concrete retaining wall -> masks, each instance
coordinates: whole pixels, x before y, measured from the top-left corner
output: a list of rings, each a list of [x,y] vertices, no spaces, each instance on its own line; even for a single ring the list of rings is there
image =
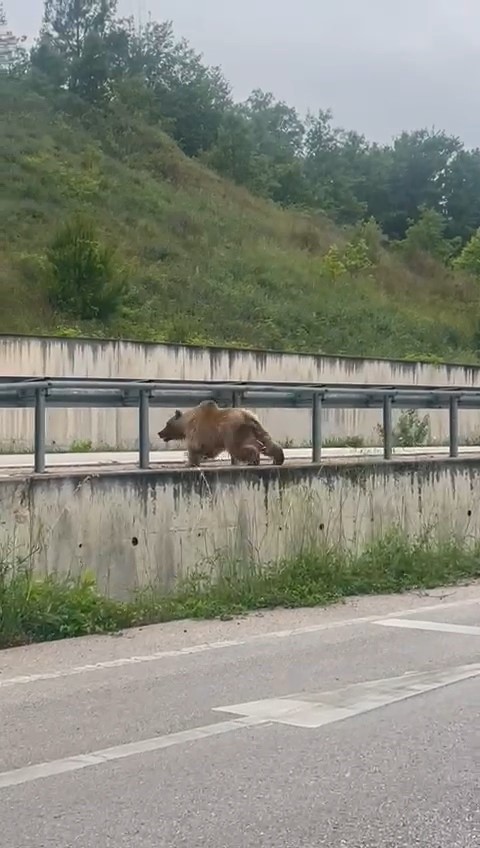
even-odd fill
[[[0,374],[15,376],[88,377],[157,379],[164,378],[210,380],[247,380],[419,384],[462,386],[480,385],[480,368],[443,365],[445,366],[397,361],[262,352],[126,342],[36,338],[0,336]],[[75,440],[89,440],[96,447],[106,446],[131,450],[137,446],[137,416],[134,410],[52,410],[48,412],[47,437],[49,444],[67,450]],[[330,410],[325,412],[324,437],[360,435],[369,442],[379,441],[376,426],[380,421],[380,412],[364,410]],[[33,437],[33,412],[29,410],[0,410],[0,448],[18,451],[31,448]],[[309,413],[305,411],[268,410],[260,414],[277,439],[289,439],[299,446],[310,439]],[[431,444],[448,440],[448,414],[435,411],[431,415]],[[460,415],[460,433],[462,437],[480,432],[480,413],[464,411]],[[170,411],[157,411],[151,413],[152,446],[160,447],[155,434]]]
[[[314,545],[340,543],[358,550],[370,540],[381,536],[397,525],[411,535],[428,528],[439,534],[459,533],[462,539],[480,537],[480,459],[424,461],[373,462],[360,464],[249,469],[220,468],[201,471],[135,471],[120,473],[46,475],[0,481],[0,547],[2,558],[32,555],[35,568],[41,573],[52,571],[78,573],[84,566],[94,570],[102,589],[116,596],[126,596],[134,587],[155,584],[169,589],[194,566],[217,568],[220,563],[252,561],[265,562],[296,554]]]

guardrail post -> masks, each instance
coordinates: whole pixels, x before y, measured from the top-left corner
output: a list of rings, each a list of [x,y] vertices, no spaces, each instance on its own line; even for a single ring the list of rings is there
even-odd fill
[[[458,399],[456,396],[451,396],[449,410],[449,449],[450,457],[458,457],[459,453],[459,444]]]
[[[45,470],[45,446],[46,424],[46,393],[44,389],[35,389],[34,434],[34,469],[36,473],[43,473]]]
[[[312,462],[317,463],[321,461],[322,437],[322,396],[318,393],[314,393],[312,401]]]
[[[384,450],[384,459],[389,461],[392,457],[393,441],[392,410],[392,396],[386,395],[383,402],[383,428]]]
[[[242,396],[241,392],[233,391],[232,393],[231,404],[233,408],[237,408],[241,406],[242,400]],[[231,460],[231,466],[239,465],[241,462],[232,457]]]
[[[150,438],[149,435],[149,396],[147,390],[141,390],[139,394],[139,468],[144,469],[149,468]]]

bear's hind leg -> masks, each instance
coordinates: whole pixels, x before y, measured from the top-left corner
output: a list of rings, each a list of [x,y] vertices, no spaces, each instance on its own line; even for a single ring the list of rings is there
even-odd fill
[[[258,466],[260,463],[260,451],[255,443],[249,442],[250,443],[245,443],[239,446],[235,446],[231,453],[232,459],[232,465],[237,463],[252,466]]]

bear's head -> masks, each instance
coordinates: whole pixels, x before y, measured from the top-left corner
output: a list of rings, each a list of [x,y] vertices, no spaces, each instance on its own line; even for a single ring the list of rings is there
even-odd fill
[[[176,410],[175,414],[167,421],[163,429],[158,432],[158,437],[167,442],[174,440],[183,440],[185,437],[185,427],[184,416],[180,410]]]

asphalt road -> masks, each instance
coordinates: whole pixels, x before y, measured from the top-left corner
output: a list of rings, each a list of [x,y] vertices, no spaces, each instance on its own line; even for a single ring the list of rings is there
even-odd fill
[[[279,611],[226,622],[179,622],[108,637],[96,637],[0,652],[0,845],[10,848],[172,848],[204,846],[211,848],[341,848],[473,848],[480,843],[480,585],[432,592],[428,595],[364,599],[326,610]]]
[[[98,452],[50,453],[46,455],[46,470],[67,472],[72,469],[99,467],[119,471],[138,466],[139,461],[138,452],[132,451]],[[383,455],[383,448],[370,446],[359,448],[322,448],[322,462],[356,459],[362,461]],[[0,454],[0,473],[2,477],[22,474],[33,469],[34,459],[32,454]],[[186,450],[166,450],[150,451],[150,463],[152,467],[184,467],[186,463]],[[427,459],[446,457],[450,453],[447,446],[423,446],[408,448],[394,448],[394,457],[399,458],[421,457]],[[286,448],[285,453],[286,463],[310,462],[312,457],[311,448]],[[459,455],[473,457],[478,456],[480,451],[478,446],[460,446]],[[231,462],[227,454],[222,454],[215,462],[202,462],[202,465],[220,465]],[[262,456],[261,463],[271,464],[271,459]]]

